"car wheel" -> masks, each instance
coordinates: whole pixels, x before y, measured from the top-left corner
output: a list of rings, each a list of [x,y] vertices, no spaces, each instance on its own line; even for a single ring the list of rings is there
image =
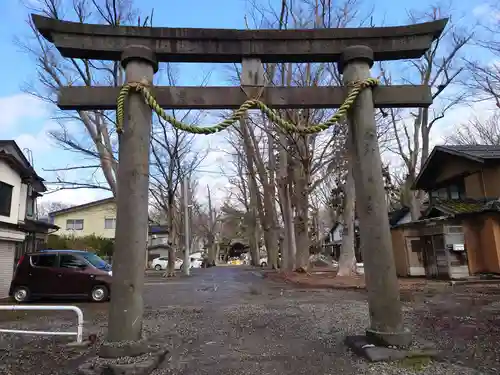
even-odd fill
[[[93,288],[90,295],[92,301],[95,302],[102,302],[107,300],[109,295],[109,292],[107,287],[103,285],[98,285],[94,287]]]
[[[261,267],[266,267],[267,265],[267,263],[266,262],[262,262],[261,265]]]
[[[30,296],[30,292],[28,288],[23,286],[18,286],[20,287],[16,287],[13,292],[13,299],[18,303],[26,302],[28,301]]]
[[[154,267],[156,269],[154,270],[161,271],[162,269],[161,265],[157,265]]]

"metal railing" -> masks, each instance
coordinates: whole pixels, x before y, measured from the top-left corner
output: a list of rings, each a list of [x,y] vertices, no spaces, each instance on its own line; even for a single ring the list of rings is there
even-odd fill
[[[0,333],[17,333],[35,335],[48,335],[67,336],[71,336],[76,335],[77,337],[76,341],[81,344],[83,340],[83,313],[81,309],[75,306],[56,306],[34,305],[0,305],[0,311],[4,310],[9,311],[17,311],[21,310],[28,311],[72,311],[76,313],[78,321],[77,322],[77,331],[75,332],[39,331],[22,330],[8,329],[0,329]]]

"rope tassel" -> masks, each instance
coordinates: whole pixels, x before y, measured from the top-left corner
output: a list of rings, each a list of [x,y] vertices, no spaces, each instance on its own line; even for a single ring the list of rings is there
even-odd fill
[[[124,110],[125,101],[131,90],[138,92],[142,94],[147,105],[161,118],[172,125],[176,129],[194,134],[208,135],[220,132],[226,129],[244,117],[249,110],[254,108],[259,110],[284,131],[303,134],[313,134],[326,130],[334,125],[344,118],[355,102],[358,96],[364,89],[377,86],[379,83],[378,79],[372,78],[368,78],[365,80],[356,82],[350,85],[352,89],[336,113],[325,122],[304,128],[300,128],[294,124],[285,120],[274,110],[258,99],[248,99],[228,118],[215,125],[207,127],[201,127],[185,124],[173,117],[167,114],[159,105],[154,97],[149,90],[147,83],[141,82],[128,83],[122,87],[117,98],[116,123],[116,130],[119,135],[123,132]]]

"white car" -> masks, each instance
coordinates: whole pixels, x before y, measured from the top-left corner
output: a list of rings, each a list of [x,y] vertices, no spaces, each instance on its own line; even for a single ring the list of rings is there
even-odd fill
[[[167,269],[168,261],[168,257],[160,257],[153,260],[152,265],[153,268],[158,271]],[[201,259],[191,258],[190,261],[190,268],[201,268],[202,264],[202,260]],[[179,258],[177,258],[175,262],[174,270],[181,270],[183,267],[183,259]]]
[[[202,266],[203,260],[201,259],[195,258],[191,258],[190,260],[190,264],[191,268],[201,268]]]
[[[158,271],[167,269],[168,261],[168,257],[158,257],[160,258],[155,258],[152,263],[152,268],[153,268]],[[183,262],[183,260],[179,258],[177,258],[175,262],[175,270],[180,270],[182,266]]]

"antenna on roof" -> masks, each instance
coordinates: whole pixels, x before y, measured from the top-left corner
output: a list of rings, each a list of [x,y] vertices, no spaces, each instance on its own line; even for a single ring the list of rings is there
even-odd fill
[[[31,150],[32,149],[27,148],[23,148],[23,153],[25,153],[28,160],[32,167],[34,168],[34,165],[33,154]]]

